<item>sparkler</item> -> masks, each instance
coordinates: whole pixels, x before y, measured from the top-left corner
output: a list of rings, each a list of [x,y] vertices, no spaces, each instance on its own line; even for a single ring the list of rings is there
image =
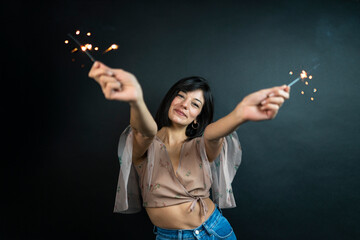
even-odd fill
[[[82,50],[83,51],[85,52],[92,62],[95,62],[95,60],[87,50],[89,49],[90,51],[90,48],[85,46],[81,44],[80,43],[80,42],[69,33],[67,34],[76,44],[80,45],[79,46]],[[81,32],[79,31],[77,31],[76,34],[79,35],[77,34]]]
[[[299,80],[303,80],[307,78],[310,80],[314,77],[311,75],[308,76],[308,73],[304,70],[302,70],[299,77],[294,80],[289,84],[287,85],[290,87],[297,83]],[[304,84],[307,86],[309,86],[309,81],[305,81]],[[317,68],[319,65],[319,64],[315,66],[310,70],[310,71]],[[315,93],[317,92],[317,90],[315,87],[312,92]],[[291,71],[290,70],[289,75],[293,75],[293,72]],[[303,95],[306,93],[303,91],[301,91],[301,94]],[[314,101],[314,97],[311,97],[310,100],[313,101]]]
[[[84,45],[79,42],[72,34],[68,33],[67,35],[79,46],[74,48],[71,51],[71,53],[74,53],[80,50],[81,50],[89,57],[92,62],[94,62],[96,61],[94,57],[91,55],[89,51],[93,50],[98,51],[100,47],[96,46],[92,47],[94,46],[92,44],[88,43]],[[118,49],[118,45],[117,44],[113,44],[102,53],[104,54],[110,51]],[[91,32],[87,32],[86,35],[88,37],[92,36],[92,34]],[[80,35],[80,30],[78,30],[74,33],[77,35]],[[65,44],[69,45],[69,40],[65,40]]]
[[[293,81],[288,85],[290,87],[296,83],[301,79],[307,78],[307,74],[303,69],[300,75],[300,77],[299,77]],[[290,75],[292,75],[291,73]]]
[[[289,84],[287,85],[290,87],[294,85],[296,83],[301,79],[307,78],[307,72],[303,70],[302,71],[300,75],[300,77],[299,77],[294,80]],[[317,68],[320,64],[318,64],[314,66],[310,71],[311,71]],[[288,73],[291,75],[294,73],[291,71]],[[312,75],[309,75],[309,79],[312,79]]]

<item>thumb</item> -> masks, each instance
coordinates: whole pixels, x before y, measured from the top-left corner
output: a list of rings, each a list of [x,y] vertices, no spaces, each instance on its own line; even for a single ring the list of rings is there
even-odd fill
[[[284,91],[289,93],[291,89],[292,88],[286,85],[285,84],[283,89]]]

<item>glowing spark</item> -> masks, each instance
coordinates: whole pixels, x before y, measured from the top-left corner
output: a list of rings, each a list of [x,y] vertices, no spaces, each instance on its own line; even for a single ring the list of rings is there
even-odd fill
[[[315,87],[313,90],[314,93],[318,91],[317,90]]]
[[[307,78],[307,74],[306,71],[302,70],[302,71],[300,75],[300,76],[302,79]]]
[[[85,45],[86,49],[91,50],[92,48],[92,44],[87,44]]]
[[[305,85],[308,85],[309,84],[306,80],[305,83]]]
[[[79,50],[78,49],[78,48],[75,48],[70,52],[73,53]]]
[[[81,50],[85,52],[87,49],[87,47],[85,46],[81,46]]]
[[[68,44],[70,42],[67,40],[65,40],[65,44]]]
[[[304,91],[301,91],[301,94],[304,95]]]
[[[291,71],[290,70],[289,75],[293,75],[293,72]]]
[[[97,50],[100,48],[96,47],[94,49],[95,51],[99,51]]]
[[[311,75],[307,78],[312,79],[312,75]]]
[[[78,29],[76,32],[76,35],[79,35],[80,33],[80,31]]]
[[[91,36],[91,33],[89,32],[88,31],[87,36]]]
[[[118,49],[118,45],[114,44],[112,44],[109,48],[104,51],[104,53],[106,53],[112,50]]]
[[[309,98],[312,100],[310,101],[314,101],[314,98],[313,97]]]

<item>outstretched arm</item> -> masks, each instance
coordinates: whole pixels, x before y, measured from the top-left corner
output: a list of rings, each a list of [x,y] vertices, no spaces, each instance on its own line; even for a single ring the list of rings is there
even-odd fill
[[[275,118],[280,108],[286,99],[289,99],[290,87],[283,85],[283,86],[260,90],[245,97],[236,107],[233,111],[224,117],[206,127],[204,134],[205,143],[207,155],[210,162],[216,159],[220,152],[223,140],[223,138],[238,128],[242,124],[248,121],[256,121],[269,120]]]
[[[157,132],[157,127],[156,123],[148,109],[144,101],[141,87],[134,75],[121,69],[113,69],[99,62],[95,62],[92,67],[89,73],[89,77],[94,78],[99,83],[106,98],[110,100],[115,100],[128,102],[130,106],[130,124],[134,132],[133,153],[133,161],[137,162],[137,161],[141,160],[148,148]]]

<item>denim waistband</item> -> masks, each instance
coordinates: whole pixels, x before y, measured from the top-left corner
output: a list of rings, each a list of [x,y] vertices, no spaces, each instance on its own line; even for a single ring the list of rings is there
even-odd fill
[[[160,234],[160,235],[165,237],[168,239],[184,239],[182,240],[190,239],[194,239],[194,237],[197,239],[201,238],[204,234],[211,235],[212,235],[212,231],[210,231],[216,224],[222,215],[222,212],[220,208],[215,204],[216,206],[214,211],[208,219],[198,227],[194,229],[166,229],[155,226],[154,227],[154,234]]]

